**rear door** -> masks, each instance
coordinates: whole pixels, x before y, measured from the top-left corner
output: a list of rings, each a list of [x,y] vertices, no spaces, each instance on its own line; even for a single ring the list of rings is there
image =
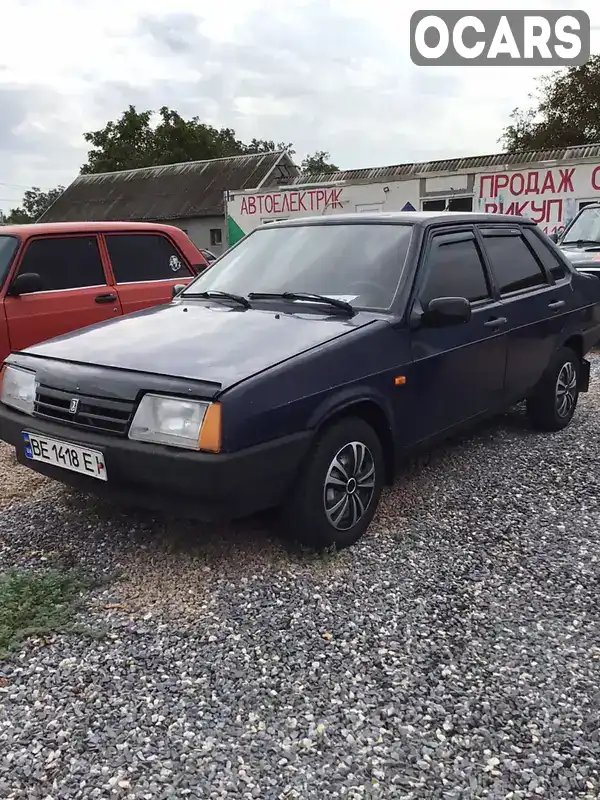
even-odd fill
[[[410,423],[419,428],[419,440],[443,431],[480,413],[497,407],[502,401],[506,360],[506,344],[499,301],[494,294],[474,230],[470,227],[461,230],[435,233],[430,237],[424,261],[419,270],[416,297],[424,309],[432,299],[444,297],[464,297],[471,302],[472,316],[470,322],[438,328],[419,327],[411,333],[412,356],[419,387],[419,416]]]
[[[23,273],[35,273],[39,275],[44,288],[40,291],[15,297],[6,296],[4,302],[11,350],[20,350],[38,342],[99,322],[119,316],[122,312],[118,297],[113,287],[108,285],[96,234],[38,237],[29,240],[25,247],[11,279]]]
[[[522,398],[537,383],[559,343],[575,300],[566,268],[538,238],[534,230],[520,227],[488,228],[482,226],[481,231],[484,249],[502,305],[502,314],[507,320],[506,329],[508,350],[506,376],[506,392],[515,400]]]
[[[194,274],[188,262],[172,240],[162,233],[145,233],[130,232],[105,234],[103,238],[119,297],[125,314],[172,301],[172,287],[177,284],[186,284],[190,282]]]

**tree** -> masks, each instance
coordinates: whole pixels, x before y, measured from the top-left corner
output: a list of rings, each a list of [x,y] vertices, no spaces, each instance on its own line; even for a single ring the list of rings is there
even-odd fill
[[[282,142],[276,143],[271,140],[260,140],[253,138],[249,144],[245,146],[247,154],[257,153],[261,153],[284,150],[287,150],[292,157],[296,152],[292,143],[287,143]]]
[[[88,162],[81,167],[81,174],[114,171],[247,154],[267,152],[271,150],[287,148],[293,153],[292,146],[265,140],[253,139],[248,145],[237,139],[234,129],[228,128],[219,129],[201,122],[197,116],[187,121],[177,112],[165,106],[159,110],[157,124],[153,125],[154,112],[148,110],[140,112],[131,104],[117,121],[109,121],[102,129],[85,133],[83,138],[93,147],[88,153]]]
[[[328,174],[338,172],[339,168],[334,164],[329,162],[330,153],[326,151],[318,151],[313,154],[305,157],[301,164],[302,172],[308,174],[315,174],[324,173]]]
[[[524,109],[515,108],[511,115],[512,123],[505,128],[500,140],[509,152],[528,150],[562,148],[600,142],[600,55],[593,55],[585,65],[559,70],[538,80],[538,91],[530,96],[531,106]]]
[[[11,209],[4,221],[8,224],[23,224],[36,222],[41,216],[54,202],[64,191],[65,186],[60,186],[44,193],[39,187],[33,187],[24,193],[23,202],[21,207]]]

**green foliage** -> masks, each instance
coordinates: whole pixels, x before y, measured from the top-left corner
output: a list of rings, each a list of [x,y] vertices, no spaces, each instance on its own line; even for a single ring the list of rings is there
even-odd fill
[[[307,174],[332,173],[338,172],[339,168],[334,164],[329,162],[330,153],[326,151],[317,151],[314,155],[305,157],[301,164],[302,171]]]
[[[117,121],[109,121],[104,128],[84,134],[84,138],[92,147],[88,154],[88,161],[81,168],[81,174],[106,172],[191,161],[212,159],[239,155],[265,152],[287,148],[293,154],[292,145],[265,140],[253,139],[248,145],[236,138],[235,130],[228,128],[219,129],[201,122],[198,117],[186,120],[176,111],[165,106],[158,111],[158,123],[153,125],[154,113],[149,110],[139,112],[131,104]]]
[[[511,115],[512,123],[505,128],[500,140],[508,152],[528,150],[563,148],[600,142],[600,55],[593,55],[585,65],[559,70],[538,80],[538,92],[531,97],[531,106],[524,109],[515,109]]]
[[[75,569],[55,569],[40,571],[11,571],[0,573],[0,658],[4,658],[16,645],[29,636],[74,631],[74,611],[81,605],[81,593],[91,587],[91,582]]]
[[[4,221],[9,224],[24,224],[36,222],[41,216],[65,190],[63,185],[45,192],[41,191],[40,187],[33,187],[25,192],[23,199],[22,206],[10,210]]]

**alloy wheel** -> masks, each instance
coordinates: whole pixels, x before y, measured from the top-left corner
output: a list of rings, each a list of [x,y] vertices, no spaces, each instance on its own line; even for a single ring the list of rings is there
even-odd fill
[[[573,412],[577,397],[577,375],[575,367],[572,362],[568,361],[562,366],[559,372],[556,385],[556,412],[559,418],[563,419],[569,416]]]
[[[363,442],[353,441],[343,446],[336,454],[330,464],[325,478],[323,498],[325,512],[330,525],[340,531],[345,531],[354,527],[362,518],[371,504],[375,487],[375,461],[371,451]]]

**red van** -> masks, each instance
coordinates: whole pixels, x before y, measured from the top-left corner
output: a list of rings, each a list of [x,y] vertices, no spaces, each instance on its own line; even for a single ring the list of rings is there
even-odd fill
[[[39,342],[97,322],[170,301],[174,284],[186,284],[207,265],[206,260],[183,231],[173,226],[151,223],[114,223],[43,223],[0,227],[0,365],[11,351],[17,351]]]

